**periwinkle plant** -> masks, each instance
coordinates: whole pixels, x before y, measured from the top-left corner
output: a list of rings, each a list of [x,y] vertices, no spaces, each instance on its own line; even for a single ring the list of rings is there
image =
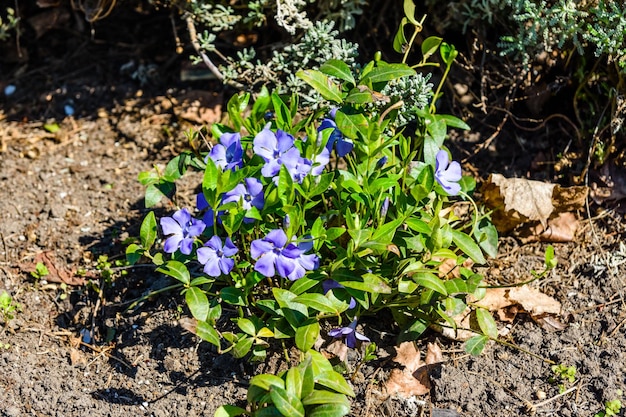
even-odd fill
[[[432,323],[455,326],[453,317],[467,308],[466,294],[480,299],[482,277],[465,266],[469,257],[476,263],[485,263],[483,249],[489,254],[495,234],[488,220],[476,211],[472,222],[461,221],[449,207],[458,199],[468,199],[475,185],[471,178],[463,177],[459,163],[451,160],[444,144],[448,127],[468,128],[460,119],[436,114],[433,108],[416,110],[417,129],[412,137],[396,131],[397,104],[374,112],[367,103],[380,99],[380,91],[390,82],[417,74],[409,65],[373,61],[356,72],[345,63],[337,60],[325,63],[319,70],[300,71],[298,75],[333,105],[312,113],[300,113],[297,96],[284,97],[264,89],[251,106],[249,94],[237,94],[227,103],[230,125],[215,124],[210,128],[217,145],[207,151],[181,153],[162,171],[140,174],[140,179],[148,188],[146,202],[153,206],[165,195],[171,198],[175,181],[191,168],[204,173],[195,213],[183,207],[171,217],[161,218],[164,247],[159,249],[157,220],[151,212],[142,223],[140,242],[128,246],[128,260],[135,263],[142,255],[153,260],[160,272],[177,279],[196,323],[192,328],[198,336],[214,345],[219,352],[263,361],[271,339],[293,344],[310,359],[318,357],[312,348],[320,337],[328,341],[340,337],[351,349],[368,340],[368,318],[388,309],[400,341],[417,339]],[[305,365],[288,370],[287,375],[259,377],[249,390],[250,411],[235,410],[254,416],[257,410],[275,407],[284,416],[297,409],[303,412],[328,404],[318,402],[318,396],[354,394],[322,360],[314,368],[327,376],[308,376],[327,384],[291,394],[284,388],[299,381],[295,375],[313,370]],[[441,272],[443,262],[457,264],[454,275]],[[486,338],[472,342],[472,352],[479,351]],[[337,415],[344,415],[345,401],[338,398]],[[330,322],[331,332],[322,332],[322,322]],[[234,322],[239,330],[233,330],[224,317]],[[315,394],[317,388],[332,392]]]

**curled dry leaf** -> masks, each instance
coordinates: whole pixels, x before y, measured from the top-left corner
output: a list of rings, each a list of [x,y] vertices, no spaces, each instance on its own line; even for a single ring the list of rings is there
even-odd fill
[[[499,174],[492,174],[482,188],[485,204],[490,208],[494,209],[492,220],[497,229],[502,233],[510,232],[524,224],[527,229],[518,230],[518,234],[529,236],[537,236],[536,239],[547,241],[566,241],[573,240],[578,223],[573,212],[580,209],[584,206],[588,191],[587,187],[562,187],[558,185],[518,178],[506,178]],[[565,217],[560,215],[565,213],[571,213]]]
[[[39,252],[35,257],[35,262],[22,265],[22,271],[29,273],[36,271],[36,263],[42,263],[48,270],[49,274],[44,277],[46,281],[53,283],[64,283],[73,286],[83,286],[88,282],[84,277],[91,278],[96,277],[92,274],[88,273],[83,277],[75,276],[76,270],[70,270],[61,267],[57,268],[58,261],[50,251]]]
[[[419,351],[413,342],[402,342],[396,349],[396,355],[393,361],[405,367],[401,369],[396,368],[392,370],[385,386],[387,394],[392,395],[397,395],[404,398],[427,394],[431,388],[429,373],[438,363],[442,362],[442,354],[438,345],[430,343],[428,345],[425,364],[421,362]]]

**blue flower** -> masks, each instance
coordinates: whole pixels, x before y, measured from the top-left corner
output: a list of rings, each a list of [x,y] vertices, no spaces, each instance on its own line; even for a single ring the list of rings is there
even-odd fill
[[[212,227],[214,224],[214,211],[207,201],[203,193],[197,194],[196,201],[197,210],[201,211],[206,209],[202,219],[207,227]]]
[[[326,129],[333,129],[327,142],[326,147],[329,151],[332,151],[333,145],[337,144],[336,145],[337,154],[339,157],[343,157],[352,151],[354,145],[353,145],[352,141],[344,137],[340,130],[339,130],[335,121],[333,120],[336,113],[336,109],[332,109],[330,113],[331,118],[324,118],[319,126],[318,131],[321,134],[322,131]]]
[[[274,177],[279,173],[281,165],[288,163],[295,165],[298,161],[300,157],[300,151],[293,146],[295,140],[293,136],[281,130],[277,130],[276,134],[271,131],[269,125],[256,135],[253,141],[253,149],[255,153],[263,158],[265,162],[261,172],[264,177]]]
[[[160,222],[164,235],[171,235],[164,243],[164,251],[167,253],[175,253],[179,248],[182,254],[191,255],[194,238],[200,235],[206,227],[205,223],[201,220],[193,218],[187,209],[185,208],[176,212],[170,217],[164,217],[160,219]]]
[[[212,148],[208,156],[210,158],[214,161],[215,165],[223,170],[234,170],[243,166],[243,149],[241,143],[241,137],[239,133],[223,133],[219,139],[219,143]]]
[[[346,327],[338,328],[333,329],[328,332],[328,335],[334,338],[344,338],[345,345],[351,348],[356,348],[358,341],[370,341],[370,339],[363,335],[355,331],[357,324],[357,319],[354,319],[350,325]]]
[[[322,282],[322,287],[324,294],[333,289],[344,289],[345,287],[336,281],[331,279],[326,280]],[[352,309],[356,307],[356,302],[354,298],[350,297],[349,307],[347,308]]]
[[[321,175],[324,169],[330,160],[330,152],[328,148],[324,148],[320,154],[316,156],[313,160],[313,165],[311,170],[311,174],[315,176]]]
[[[263,209],[264,203],[263,185],[257,178],[247,178],[244,180],[245,184],[239,184],[232,190],[224,194],[222,201],[222,204],[226,204],[232,202],[241,202],[241,206],[245,211],[249,210],[253,207],[256,207],[259,211]],[[244,221],[250,222],[255,219],[244,217]]]
[[[389,207],[390,200],[388,196],[384,198],[382,206],[380,210],[380,215],[381,219],[384,219],[386,217]]]
[[[319,264],[318,259],[316,255],[306,255],[304,249],[292,243],[288,243],[286,235],[282,229],[276,229],[269,232],[265,238],[254,240],[251,244],[250,254],[252,258],[256,260],[254,270],[267,277],[273,277],[277,272],[281,277],[289,279],[293,281],[303,277],[307,270],[312,270],[317,268]]]
[[[461,187],[458,183],[462,177],[461,165],[456,161],[450,162],[448,154],[445,150],[441,150],[437,153],[436,157],[435,178],[437,181],[448,195],[456,195],[460,192]]]
[[[197,257],[199,262],[204,265],[204,272],[208,275],[214,277],[218,277],[222,274],[228,274],[234,268],[234,261],[232,258],[238,251],[238,250],[230,238],[226,238],[224,246],[222,240],[217,236],[213,236],[205,245],[197,250]]]

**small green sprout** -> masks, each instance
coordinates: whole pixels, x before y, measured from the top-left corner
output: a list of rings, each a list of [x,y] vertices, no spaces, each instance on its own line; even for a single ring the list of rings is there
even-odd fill
[[[35,270],[30,273],[36,280],[40,280],[49,275],[49,271],[45,265],[41,262],[38,262],[35,267]]]
[[[14,302],[13,298],[4,290],[0,295],[0,313],[2,316],[3,322],[6,324],[15,317],[14,313],[17,311],[21,311],[21,307],[20,304]]]
[[[555,383],[559,381],[559,380],[566,381],[570,383],[574,382],[576,378],[576,367],[572,365],[568,367],[562,363],[557,365],[553,365],[551,368],[554,373],[557,377],[551,377],[550,380],[551,383]],[[559,392],[562,393],[566,391],[566,386],[564,382],[559,385]]]
[[[620,413],[622,406],[621,400],[618,398],[610,401],[605,402],[605,409],[594,415],[594,417],[607,417],[616,416]],[[621,397],[623,394],[622,390],[617,390],[617,397]]]

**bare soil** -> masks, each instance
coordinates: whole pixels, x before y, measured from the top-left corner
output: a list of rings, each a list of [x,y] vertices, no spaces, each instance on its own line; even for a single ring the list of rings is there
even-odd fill
[[[132,302],[171,283],[149,268],[113,269],[113,279],[108,281],[97,266],[101,254],[111,262],[123,258],[125,238],[138,235],[138,227],[146,211],[137,174],[163,162],[185,146],[184,130],[219,118],[224,94],[212,85],[179,82],[180,58],[163,52],[175,49],[149,37],[142,27],[169,23],[168,15],[144,17],[138,16],[126,42],[98,37],[108,32],[96,30],[94,39],[64,30],[53,31],[31,51],[28,59],[1,62],[0,86],[17,85],[16,94],[0,97],[0,292],[7,291],[22,308],[0,331],[0,396],[0,416],[212,416],[217,407],[225,403],[244,404],[247,381],[258,372],[275,372],[285,367],[278,354],[261,367],[216,354],[212,348],[181,328],[178,321],[189,314],[179,294],[164,292],[134,306]],[[378,320],[363,321],[370,337],[379,345],[378,358],[362,367],[354,380],[357,397],[353,403],[352,416],[518,416],[522,415],[591,416],[604,409],[604,403],[626,392],[626,255],[624,218],[609,208],[591,207],[591,219],[585,214],[575,242],[555,244],[559,267],[532,285],[561,302],[563,331],[550,331],[522,313],[510,324],[498,323],[509,331],[502,340],[518,348],[492,343],[479,358],[466,355],[460,344],[433,332],[417,343],[423,353],[428,341],[440,345],[445,362],[430,368],[432,387],[428,395],[407,400],[384,395],[383,384],[393,366],[394,329]],[[482,271],[492,285],[513,284],[531,279],[530,270],[542,270],[545,243],[522,244],[513,238],[503,237],[499,255]],[[512,154],[528,162],[528,153],[539,152],[529,144],[523,150],[514,143],[499,143],[483,161],[494,172],[524,172],[525,167],[511,166]],[[554,382],[550,362],[577,367],[575,382]],[[156,69],[157,77],[141,80],[121,68],[128,62]],[[55,268],[45,282],[33,278],[29,272],[44,258]],[[65,105],[74,107],[74,117],[65,116]],[[473,146],[459,139],[455,143],[460,149]],[[559,383],[564,383],[565,395],[559,395]],[[60,129],[54,133],[49,125],[56,123]]]

